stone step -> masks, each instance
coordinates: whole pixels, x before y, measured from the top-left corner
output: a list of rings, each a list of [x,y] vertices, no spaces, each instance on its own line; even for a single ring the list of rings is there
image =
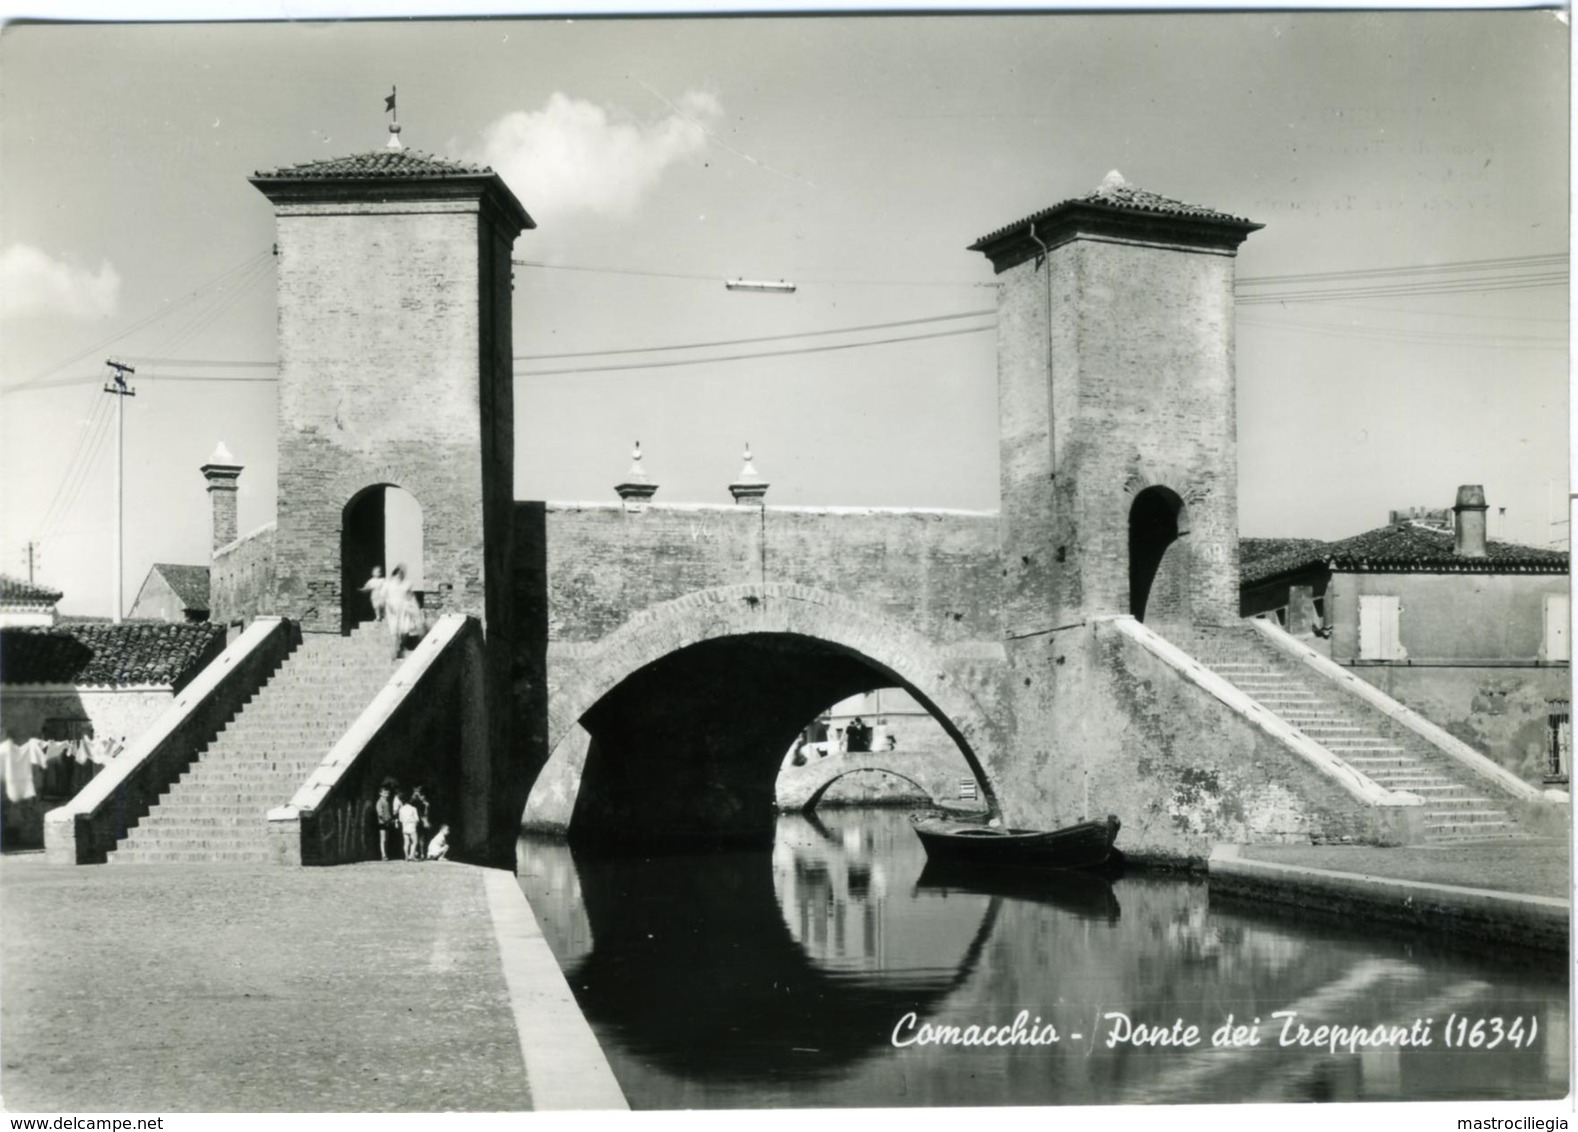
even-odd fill
[[[272,860],[268,846],[250,849],[158,850],[118,850],[108,856],[110,863],[127,864],[221,862],[236,863],[265,863]]]

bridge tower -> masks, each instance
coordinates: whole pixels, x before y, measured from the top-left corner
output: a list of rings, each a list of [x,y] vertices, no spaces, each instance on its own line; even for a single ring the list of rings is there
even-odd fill
[[[989,257],[1001,279],[998,342],[1001,486],[1002,607],[1013,700],[1012,754],[1003,770],[1010,819],[1038,824],[1082,813],[1094,773],[1077,747],[1108,747],[1122,719],[1096,719],[1078,707],[1095,655],[1094,637],[1080,630],[1102,616],[1130,614],[1162,633],[1237,621],[1239,596],[1233,291],[1236,250],[1261,225],[1133,188],[1114,171],[1092,193],[1049,208],[982,238],[971,247]]]
[[[274,205],[277,227],[279,402],[275,612],[299,620],[307,631],[336,631],[357,618],[353,601],[372,564],[392,570],[397,553],[385,523],[418,524],[403,540],[421,560],[419,588],[431,612],[463,612],[500,625],[505,588],[489,581],[506,577],[513,490],[513,424],[510,257],[514,238],[534,223],[503,181],[489,169],[443,160],[403,148],[393,132],[388,149],[263,172],[249,179]],[[385,494],[412,499],[398,515]]]

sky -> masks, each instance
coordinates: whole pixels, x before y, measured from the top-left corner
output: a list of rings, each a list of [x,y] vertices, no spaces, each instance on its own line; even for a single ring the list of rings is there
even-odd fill
[[[10,24],[0,39],[0,571],[36,579],[64,591],[63,612],[106,615],[112,599],[116,398],[102,391],[106,357],[136,365],[135,397],[124,398],[125,605],[155,562],[206,562],[210,512],[199,467],[222,439],[243,465],[238,512],[243,533],[274,518],[275,417],[272,209],[246,179],[253,171],[382,148],[392,86],[407,147],[496,168],[540,225],[515,244],[516,498],[611,501],[638,439],[661,502],[726,502],[747,441],[774,504],[996,509],[998,492],[993,273],[968,245],[981,235],[1093,188],[1114,168],[1139,187],[1265,223],[1240,250],[1237,340],[1240,533],[1341,538],[1383,524],[1392,508],[1450,506],[1459,483],[1484,484],[1493,536],[1542,545],[1565,535],[1568,453],[1569,33],[1564,12],[853,16],[78,26]],[[729,292],[725,278],[793,281],[793,295]]]

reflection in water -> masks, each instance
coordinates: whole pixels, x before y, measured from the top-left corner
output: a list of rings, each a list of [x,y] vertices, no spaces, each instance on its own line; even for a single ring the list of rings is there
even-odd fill
[[[1052,887],[1033,878],[987,879],[930,869],[902,813],[842,810],[824,821],[784,816],[772,852],[585,860],[556,842],[521,842],[520,882],[631,1103],[638,1108],[858,1105],[1013,1105],[1373,1099],[1542,1098],[1566,1092],[1566,985],[1563,972],[1507,972],[1488,961],[1434,950],[1426,936],[1366,939],[1361,925],[1347,931],[1210,906],[1202,883],[1134,874],[1115,881],[1068,876]],[[1432,1046],[1339,1051],[1278,1045],[1285,1010],[1310,1024],[1371,1025],[1433,1019]],[[917,1026],[1009,1025],[1020,1010],[1057,1026],[1059,1043],[1037,1046],[892,1045],[895,1028],[912,1012]],[[1540,1039],[1531,1049],[1446,1050],[1438,1033],[1450,1014],[1539,1018]],[[1181,1019],[1201,1027],[1198,1048],[1105,1045],[1117,1013],[1162,1029]],[[1212,1049],[1210,1036],[1232,1016],[1233,1026],[1257,1026],[1258,1044]]]

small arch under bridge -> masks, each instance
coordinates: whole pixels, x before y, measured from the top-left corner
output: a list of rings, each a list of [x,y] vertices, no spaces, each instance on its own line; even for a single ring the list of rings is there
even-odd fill
[[[776,802],[780,811],[812,811],[836,782],[852,774],[881,772],[909,782],[937,805],[953,809],[978,809],[984,813],[989,809],[985,796],[969,766],[957,751],[909,750],[891,750],[879,752],[840,752],[820,757],[812,754],[804,765],[785,764],[776,781]]]

